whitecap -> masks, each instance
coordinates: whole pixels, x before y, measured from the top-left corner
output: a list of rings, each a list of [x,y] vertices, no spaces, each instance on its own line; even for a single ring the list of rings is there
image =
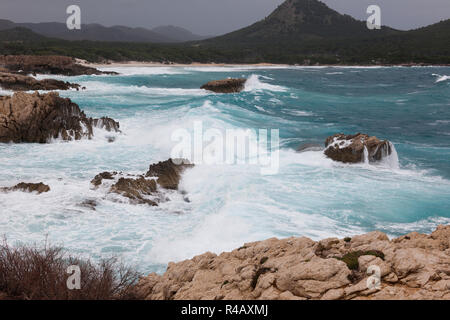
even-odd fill
[[[297,116],[305,117],[314,116],[314,113],[309,111],[296,110],[282,109],[283,113],[292,115]]]
[[[437,77],[436,81],[434,82],[437,83],[445,81],[450,80],[450,76],[446,75],[432,74],[433,76]]]
[[[125,67],[119,66],[121,67],[105,67],[97,68],[101,71],[112,72],[117,72],[121,75],[127,76],[140,75],[168,75],[187,74],[186,70],[180,67],[158,67],[154,66],[132,67]]]
[[[126,94],[135,93],[148,95],[167,96],[184,96],[188,95],[193,96],[203,96],[211,93],[201,89],[172,88],[153,87],[132,85],[125,85],[106,83],[98,81],[87,81],[85,82],[80,82],[81,85],[86,87],[86,90],[81,91],[81,93],[107,94]]]
[[[287,91],[287,88],[283,87],[284,86],[275,85],[260,81],[260,75],[252,74],[247,80],[245,84],[245,89],[243,90],[248,92],[255,91],[261,91],[265,90],[277,92],[283,92]]]

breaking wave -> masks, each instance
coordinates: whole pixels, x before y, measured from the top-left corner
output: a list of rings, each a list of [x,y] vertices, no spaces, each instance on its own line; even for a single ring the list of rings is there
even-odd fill
[[[245,84],[245,87],[244,91],[261,91],[265,90],[277,92],[286,92],[287,88],[282,86],[270,84],[262,81],[260,80],[261,76],[260,75],[252,74],[247,80]]]
[[[450,80],[450,76],[446,75],[433,74],[433,76],[437,77],[436,81],[434,82],[436,83],[443,82],[449,80]]]

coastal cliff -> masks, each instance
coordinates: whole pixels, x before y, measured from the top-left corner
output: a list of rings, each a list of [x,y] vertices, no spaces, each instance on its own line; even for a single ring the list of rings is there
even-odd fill
[[[140,297],[151,300],[159,299],[172,300],[204,299],[213,300],[257,299],[268,300],[293,300],[320,299],[324,300],[377,299],[441,299],[450,300],[450,226],[439,226],[430,236],[415,232],[390,240],[386,234],[377,231],[349,238],[340,239],[334,238],[325,239],[317,242],[305,237],[279,240],[275,238],[246,244],[240,248],[217,255],[209,252],[179,263],[169,263],[166,273],[162,275],[152,274],[140,279],[136,288]]]

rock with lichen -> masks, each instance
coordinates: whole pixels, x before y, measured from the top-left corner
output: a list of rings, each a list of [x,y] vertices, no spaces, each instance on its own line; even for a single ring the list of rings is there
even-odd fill
[[[256,299],[291,300],[320,299],[324,300],[377,299],[441,299],[450,300],[450,226],[439,226],[431,235],[413,233],[391,240],[383,232],[375,232],[344,239],[333,238],[316,241],[306,238],[271,239],[246,244],[238,249],[218,255],[209,252],[184,261],[169,264],[166,272],[162,276],[154,273],[142,278],[136,287],[141,297],[152,300],[157,299],[177,300],[198,299],[251,300]],[[379,270],[380,285],[372,286],[369,278],[374,276],[373,270]]]

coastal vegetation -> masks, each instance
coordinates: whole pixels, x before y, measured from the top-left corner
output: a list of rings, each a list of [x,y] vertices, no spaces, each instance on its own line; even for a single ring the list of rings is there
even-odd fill
[[[104,260],[97,264],[87,259],[83,259],[69,255],[66,251],[59,247],[45,245],[44,247],[32,246],[10,246],[5,240],[0,246],[0,300],[6,299],[23,300],[129,300],[137,298],[134,287],[139,278],[140,274],[133,269],[124,265],[114,258]],[[70,275],[67,271],[70,266],[78,266],[80,270],[82,290],[68,289],[67,282]]]

